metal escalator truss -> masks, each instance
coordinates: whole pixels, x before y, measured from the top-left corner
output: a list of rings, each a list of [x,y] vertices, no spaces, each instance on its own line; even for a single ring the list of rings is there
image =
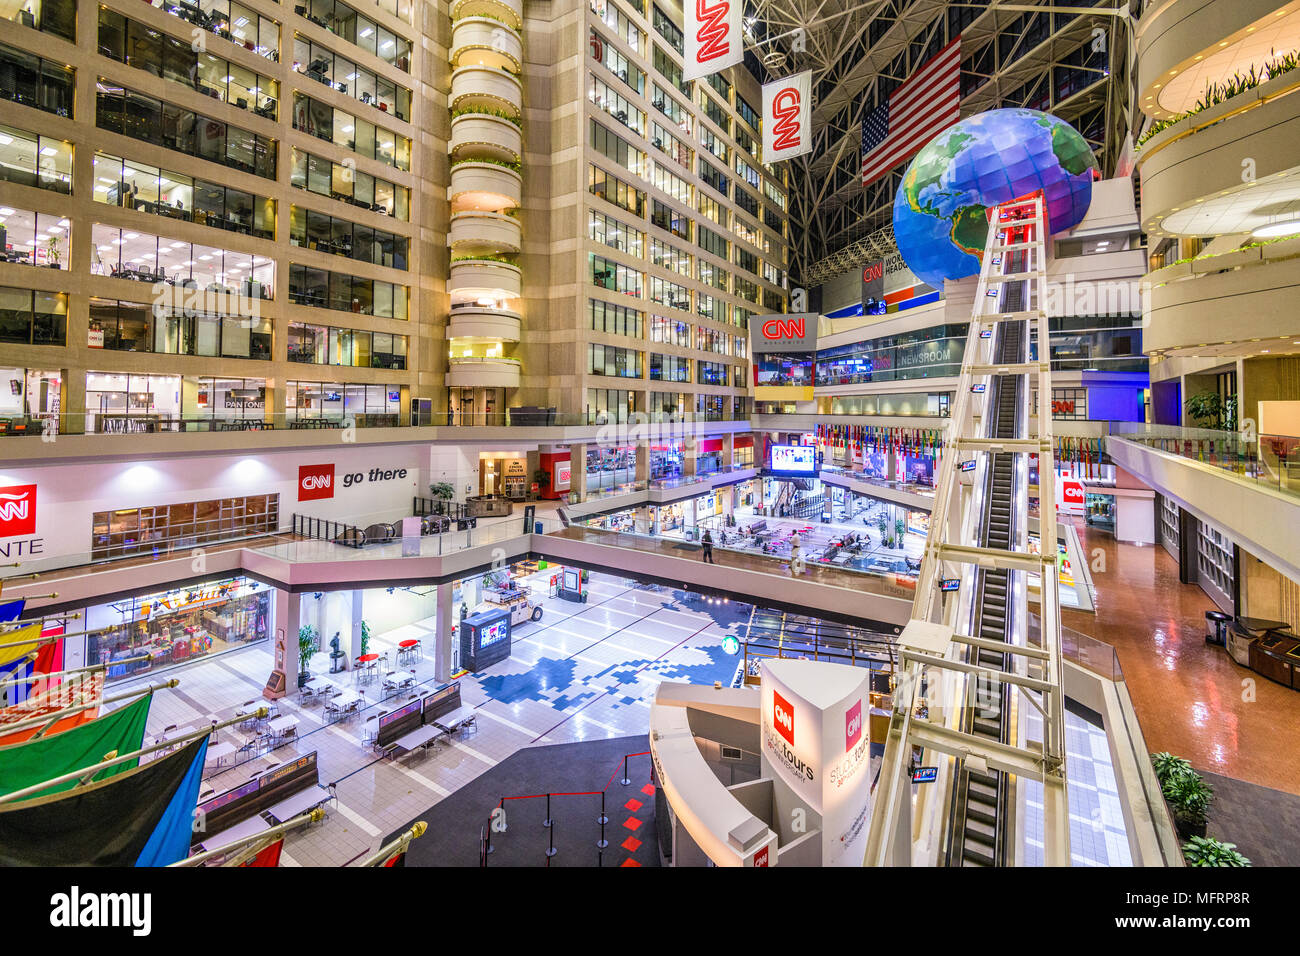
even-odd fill
[[[1054,507],[1045,508],[1037,521],[1046,556],[1028,553],[1028,456],[1038,454],[1041,501],[1055,501],[1050,406],[1050,367],[1044,354],[1030,361],[1030,322],[1035,322],[1038,342],[1047,342],[1045,208],[1040,195],[995,208],[978,280],[963,364],[936,483],[935,504],[911,618],[900,640],[900,666],[884,760],[873,804],[866,865],[909,865],[913,860],[957,866],[1008,865],[1017,858],[1016,783],[1025,778],[1043,782],[1043,855],[1047,865],[1069,865],[1069,828],[1065,786],[1064,703],[1060,678],[1060,636]],[[1042,576],[1041,623],[1037,646],[1028,641],[1027,576]],[[940,781],[912,792],[910,765],[916,751],[940,766]],[[1028,740],[1027,723],[1017,719],[1026,705],[1041,715],[1042,740]],[[1029,397],[1038,386],[1037,419],[1031,416]]]

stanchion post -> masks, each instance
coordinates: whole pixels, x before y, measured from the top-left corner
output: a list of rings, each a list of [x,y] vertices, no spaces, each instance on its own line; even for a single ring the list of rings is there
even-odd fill
[[[601,851],[608,846],[608,842],[605,836],[605,826],[608,821],[605,811],[605,794],[602,790],[601,797],[601,812],[598,821],[601,829],[600,838],[596,845]]]
[[[486,832],[486,847],[484,851],[484,861],[486,865],[486,857],[494,851],[491,842],[492,826],[492,822],[490,819]]]
[[[549,846],[546,852],[546,856],[548,859],[547,865],[549,866],[549,860],[558,852],[554,845],[554,826],[548,827],[549,842]]]
[[[551,795],[549,792],[546,796],[546,816],[542,824],[544,828],[551,828],[553,825],[553,820],[551,814]]]
[[[625,754],[624,763],[624,773],[620,782],[622,786],[627,786],[631,783],[628,772],[628,764],[629,756]]]

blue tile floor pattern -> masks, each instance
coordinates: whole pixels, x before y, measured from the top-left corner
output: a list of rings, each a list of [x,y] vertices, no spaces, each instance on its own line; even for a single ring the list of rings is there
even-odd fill
[[[1123,813],[1104,730],[1068,710],[1065,718],[1067,791],[1069,817],[1071,863],[1075,866],[1132,866],[1132,860]],[[1021,810],[1024,826],[1023,866],[1043,866],[1043,812],[1042,785],[1035,781],[1021,781],[1022,805]],[[1026,732],[1028,739],[1041,739],[1041,718],[1030,706]]]
[[[551,600],[546,603],[547,616],[539,623],[527,623],[517,630],[511,658],[481,673],[466,675],[463,680],[475,682],[486,700],[519,708],[522,715],[529,704],[546,706],[565,717],[544,735],[548,743],[568,738],[560,728],[569,718],[600,702],[599,727],[606,727],[607,734],[580,733],[578,739],[644,730],[647,705],[661,681],[729,684],[736,670],[738,658],[722,650],[721,641],[728,634],[743,637],[749,606],[712,601],[688,592],[643,586],[594,575],[587,604],[580,605]],[[595,723],[596,713],[589,713],[585,719]]]

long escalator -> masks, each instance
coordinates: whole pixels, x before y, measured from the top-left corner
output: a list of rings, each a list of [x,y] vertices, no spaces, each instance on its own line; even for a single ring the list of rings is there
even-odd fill
[[[963,768],[957,779],[948,863],[955,866],[1001,866],[1007,861],[1010,798],[1008,782],[1000,771]],[[1013,540],[1014,453],[991,453],[985,483],[986,512],[980,527],[978,545],[1011,551]],[[976,637],[1004,644],[1010,640],[1008,602],[1011,572],[1004,568],[977,569]],[[1008,743],[1009,729],[1006,717],[1010,703],[1010,689],[999,681],[981,682],[966,732],[1001,743]],[[1022,376],[994,376],[989,407],[994,411],[986,431],[987,437],[1010,439],[1024,435],[1020,417]],[[996,362],[1008,365],[1025,361],[1026,321],[1001,322],[994,352]],[[1007,655],[991,649],[971,647],[966,652],[966,662],[1001,671],[1008,667]],[[1023,308],[1022,283],[1010,282],[1002,291],[1001,312],[1015,312]],[[1023,254],[1010,254],[1006,272],[1021,270]]]

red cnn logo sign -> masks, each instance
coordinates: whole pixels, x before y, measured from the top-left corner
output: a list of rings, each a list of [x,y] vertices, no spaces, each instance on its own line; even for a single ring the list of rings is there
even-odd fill
[[[774,690],[773,695],[773,727],[792,747],[794,744],[794,731],[793,706]]]
[[[35,534],[36,522],[36,500],[37,484],[0,487],[0,539]]]
[[[756,853],[753,859],[753,867],[769,867],[769,856],[770,844]]]
[[[695,0],[696,14],[699,24],[696,36],[700,45],[696,57],[697,63],[704,63],[727,55],[730,51],[728,15],[730,8],[730,2],[720,2],[711,6],[704,0]]]
[[[768,340],[778,340],[788,338],[805,338],[805,322],[803,318],[785,320],[777,319],[769,320],[762,325],[761,330],[763,337]]]
[[[799,147],[801,138],[801,127],[799,122],[800,102],[800,94],[798,88],[788,87],[777,92],[772,102],[773,138],[773,149],[779,150]]]
[[[851,751],[861,738],[862,728],[862,701],[858,700],[848,711],[846,715],[846,751]]]
[[[329,464],[300,466],[298,484],[298,501],[332,498],[334,493],[333,481],[334,475],[334,464]]]
[[[1063,497],[1063,501],[1068,504],[1074,504],[1083,505],[1085,498],[1084,489],[1081,483],[1073,481],[1065,481],[1062,489]]]

